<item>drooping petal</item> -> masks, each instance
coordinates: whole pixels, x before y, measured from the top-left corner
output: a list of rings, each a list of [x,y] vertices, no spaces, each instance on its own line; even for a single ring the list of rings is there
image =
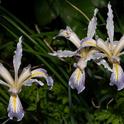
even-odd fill
[[[54,81],[53,83],[53,80],[51,76],[48,76],[46,79],[47,84],[50,90],[52,89],[53,85]]]
[[[62,30],[64,29],[61,29],[58,35],[59,36],[60,36],[64,37],[72,42],[77,48],[80,47],[80,39],[78,37],[72,30],[68,25],[66,28],[67,29]]]
[[[38,83],[41,87],[42,85],[43,87],[44,83],[36,79],[30,79],[24,82],[25,87],[26,86],[32,86],[32,83]]]
[[[22,52],[22,35],[19,39],[19,43],[18,41],[17,46],[15,53],[15,55],[13,57],[13,63],[15,74],[15,79],[19,78],[18,77],[18,71],[21,64]]]
[[[88,38],[86,38],[82,40],[81,43],[81,47],[79,48],[90,47],[96,47],[96,41],[94,39]]]
[[[104,53],[109,56],[111,56],[111,51],[109,49],[108,44],[101,39],[99,38],[97,41],[97,48]]]
[[[39,69],[36,69],[32,71],[31,70],[32,75],[31,78],[37,78],[35,77],[43,78],[41,77],[45,78],[46,81],[48,86],[50,87],[50,90],[53,86],[53,81],[52,77],[48,75],[46,70],[41,68],[37,68]]]
[[[57,51],[52,52],[54,53],[49,53],[50,55],[55,56],[62,58],[63,56],[63,58],[66,57],[70,57],[75,56],[77,52],[75,51],[64,50],[62,51],[63,50],[59,50]]]
[[[108,5],[108,11],[107,16],[108,14],[106,29],[107,27],[107,32],[111,43],[113,43],[114,31],[114,25],[113,18],[113,14],[110,3]]]
[[[7,69],[3,66],[4,65],[0,63],[0,75],[8,84],[12,84],[14,81],[11,75]]]
[[[115,48],[113,52],[114,57],[115,56],[119,54],[122,50],[123,48],[124,50],[124,34],[119,41],[118,42],[118,43]]]
[[[20,83],[24,84],[22,83],[29,78],[30,76],[31,78],[31,69],[30,71],[31,67],[30,65],[26,67],[25,67],[20,75],[17,83],[18,83],[22,84]]]
[[[123,70],[119,64],[113,64],[113,73],[111,75],[110,82],[110,86],[116,85],[118,90],[120,90],[124,88],[124,74]]]
[[[103,59],[98,62],[96,63],[99,65],[103,65],[104,67],[105,68],[109,70],[110,72],[114,72],[113,71],[109,65],[106,61],[106,60]]]
[[[41,78],[44,77],[44,78],[48,76],[47,71],[45,69],[41,68],[37,68],[37,69],[31,71],[31,77],[33,78],[37,77]]]
[[[8,108],[8,117],[11,119],[15,118],[13,117],[17,118],[17,121],[21,121],[24,116],[24,111],[20,100],[18,96],[19,95],[11,95],[10,98]]]
[[[96,28],[97,22],[96,13],[97,15],[98,9],[95,9],[94,11],[94,15],[90,22],[89,23],[88,27],[87,36],[88,38],[92,38],[94,36]]]
[[[69,80],[69,84],[72,89],[77,89],[78,93],[78,94],[82,92],[85,88],[85,72],[80,70],[81,69],[77,68],[76,69],[72,74]]]

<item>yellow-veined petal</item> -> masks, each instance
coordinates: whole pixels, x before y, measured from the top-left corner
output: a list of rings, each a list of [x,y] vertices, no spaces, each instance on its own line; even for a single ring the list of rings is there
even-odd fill
[[[24,116],[24,111],[20,100],[18,96],[19,95],[11,95],[10,98],[8,108],[8,115],[10,119],[13,119],[14,117],[17,118],[17,121],[21,121]]]
[[[116,85],[118,90],[120,90],[124,88],[124,74],[123,70],[119,64],[113,64],[113,73],[111,74],[110,83],[111,86]]]
[[[47,84],[50,88],[51,89],[53,85],[53,81],[52,77],[48,75],[46,70],[41,68],[37,68],[39,69],[32,70],[31,73],[31,78],[45,78],[45,79],[47,83]]]
[[[80,70],[81,69],[77,68],[76,69],[72,74],[69,80],[69,84],[72,89],[76,89],[78,92],[78,94],[82,92],[85,88],[85,72]]]
[[[31,71],[31,76],[32,78],[37,77],[41,77],[39,78],[45,77],[43,78],[47,77],[47,71],[45,69],[39,68]]]
[[[94,39],[90,38],[86,38],[82,40],[81,44],[81,48],[88,47],[96,47],[96,41]]]

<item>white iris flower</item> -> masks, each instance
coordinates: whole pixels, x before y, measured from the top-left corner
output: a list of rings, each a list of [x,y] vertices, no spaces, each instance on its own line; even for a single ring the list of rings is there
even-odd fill
[[[11,75],[7,69],[0,63],[0,76],[2,79],[0,80],[0,84],[7,86],[9,89],[10,94],[10,98],[8,108],[8,115],[10,119],[13,119],[13,117],[16,117],[18,122],[19,121],[22,120],[22,119],[24,115],[24,111],[20,100],[18,96],[22,88],[22,86],[31,86],[33,82],[37,83],[41,86],[43,86],[45,84],[39,80],[35,79],[38,78],[45,78],[48,85],[48,86],[52,87],[53,85],[53,80],[49,75],[48,77],[47,71],[41,68],[36,69],[31,71],[31,66],[26,66],[28,67],[24,68],[20,75],[18,73],[19,67],[20,69],[22,54],[22,37],[20,37],[17,46],[14,57],[13,58],[13,63],[15,75],[14,78]]]
[[[69,80],[69,84],[72,89],[77,89],[78,93],[81,93],[85,88],[85,69],[87,65],[87,62],[92,59],[94,59],[95,52],[96,54],[98,51],[94,49],[84,48],[83,50],[81,47],[83,41],[86,41],[90,39],[90,40],[94,40],[92,39],[95,33],[97,22],[97,20],[96,15],[98,11],[99,10],[95,9],[93,18],[91,20],[89,23],[88,27],[87,36],[85,39],[81,40],[79,38],[72,30],[71,28],[67,26],[66,29],[63,30],[63,29],[59,32],[58,36],[60,36],[64,37],[73,43],[77,48],[77,50],[75,51],[64,50],[64,51],[61,50],[55,51],[52,53],[50,53],[50,55],[60,57],[64,57],[62,58],[67,57],[78,56],[80,58],[78,62],[75,65],[76,69],[75,70],[72,74]]]
[[[95,48],[101,52],[99,55],[100,55],[99,58],[102,58],[101,61],[97,64],[103,64],[105,68],[106,68],[110,71],[112,72],[110,80],[110,84],[111,86],[116,85],[118,90],[120,90],[124,88],[124,73],[122,68],[120,64],[120,56],[124,54],[124,52],[121,51],[124,49],[124,36],[122,36],[122,38],[118,41],[113,41],[114,35],[114,29],[113,14],[110,3],[108,5],[108,11],[107,16],[108,14],[107,22],[106,26],[109,39],[109,41],[104,42],[103,40],[99,38],[96,42],[95,40],[84,41],[81,46],[82,48],[82,49],[86,47],[91,47]],[[103,59],[103,58],[107,58],[108,60],[108,64],[105,59]],[[111,67],[109,65],[109,63],[112,67],[112,70]]]

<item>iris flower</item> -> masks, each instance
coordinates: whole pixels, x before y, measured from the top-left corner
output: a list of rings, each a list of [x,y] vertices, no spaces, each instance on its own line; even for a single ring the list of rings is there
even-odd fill
[[[95,52],[96,54],[97,52],[98,51],[93,48],[94,49],[86,48],[80,49],[81,45],[83,41],[88,41],[86,40],[92,39],[95,33],[97,22],[97,20],[96,15],[98,10],[96,9],[95,9],[93,18],[91,20],[89,23],[88,27],[87,36],[85,39],[81,40],[80,39],[72,30],[71,28],[67,26],[66,29],[63,30],[63,29],[59,32],[58,36],[60,36],[64,37],[73,43],[77,48],[77,50],[75,51],[65,50],[61,51],[63,50],[54,51],[53,53],[50,53],[50,55],[60,57],[60,58],[63,57],[63,58],[65,57],[69,57],[78,56],[79,58],[78,62],[75,64],[74,64],[76,68],[74,72],[72,74],[69,80],[69,84],[72,89],[77,89],[78,93],[81,93],[85,88],[85,69],[87,65],[87,62],[92,59],[94,59]]]
[[[120,90],[124,88],[124,73],[122,68],[120,64],[120,56],[124,54],[124,52],[121,51],[124,49],[124,37],[123,35],[119,41],[115,41],[113,40],[114,36],[114,28],[113,15],[113,11],[112,11],[110,3],[108,5],[108,11],[107,16],[108,14],[106,27],[107,29],[108,37],[109,37],[107,41],[106,42],[100,38],[97,41],[89,39],[89,40],[83,42],[81,46],[83,50],[84,47],[93,47],[100,51],[101,53],[99,54],[99,58],[101,58],[101,62],[100,60],[99,65],[102,64],[104,64],[104,67],[108,68],[108,70],[112,72],[110,80],[110,84],[111,86],[116,85],[117,89]],[[107,58],[108,61],[106,62],[107,61],[103,58]]]
[[[20,100],[18,96],[19,93],[21,92],[22,86],[31,86],[33,82],[37,83],[41,86],[43,86],[45,84],[39,80],[35,79],[38,78],[45,78],[48,85],[52,87],[53,85],[53,80],[49,75],[48,77],[47,71],[41,68],[37,68],[37,69],[31,71],[31,67],[30,65],[24,68],[20,75],[18,73],[19,67],[20,69],[22,54],[22,37],[20,37],[17,46],[14,57],[13,58],[14,74],[14,78],[13,78],[8,70],[4,67],[2,63],[0,63],[0,75],[2,79],[0,80],[0,84],[1,84],[8,87],[9,88],[10,98],[8,108],[8,117],[11,119],[13,119],[13,117],[16,117],[18,122],[19,121],[22,120],[23,116],[24,118],[24,111]]]

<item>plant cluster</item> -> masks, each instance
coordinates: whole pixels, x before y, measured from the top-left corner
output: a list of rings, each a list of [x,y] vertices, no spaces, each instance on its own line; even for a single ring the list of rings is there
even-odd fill
[[[0,27],[4,34],[0,32],[0,50],[1,54],[0,63],[0,85],[1,83],[0,92],[0,123],[5,124],[5,123],[12,124],[16,123],[23,124],[31,123],[46,124],[83,124],[124,124],[124,90],[123,92],[124,84],[123,59],[124,37],[122,37],[119,41],[113,40],[117,38],[114,32],[113,13],[110,2],[108,5],[108,9],[106,25],[101,26],[107,29],[107,39],[103,40],[106,33],[99,29],[100,12],[96,9],[94,10],[94,14],[91,20],[82,12],[74,5],[68,1],[60,2],[56,0],[53,2],[48,0],[52,8],[48,12],[48,20],[43,19],[42,21],[46,24],[57,15],[65,22],[66,28],[61,30],[57,36],[58,30],[50,31],[41,31],[37,24],[34,31],[1,6],[0,7],[1,18],[0,23]],[[80,40],[79,36],[85,34],[85,29],[81,30],[84,25],[80,21],[82,18],[82,14],[89,23],[86,37]],[[14,51],[16,43],[12,40],[18,41],[13,58],[13,63],[11,63],[12,53]],[[47,9],[49,9],[49,5],[45,8],[46,1],[44,0],[42,4],[43,8],[42,12]],[[81,18],[78,16],[77,11],[82,13]],[[48,89],[44,82],[44,79],[51,90]],[[108,86],[116,85],[116,88]],[[29,62],[31,65],[25,67]],[[66,48],[70,48],[72,50],[66,50]],[[24,49],[23,58],[22,57],[22,52]],[[22,66],[26,68],[21,70]],[[99,34],[103,33],[103,37]],[[48,71],[51,76],[48,75],[47,71]],[[70,89],[75,89],[78,91],[72,90]],[[91,6],[88,11],[93,7]],[[54,51],[59,48],[60,50]],[[53,11],[55,12],[53,17]],[[23,49],[21,48],[23,43]],[[54,81],[54,87],[53,84],[53,79]]]

